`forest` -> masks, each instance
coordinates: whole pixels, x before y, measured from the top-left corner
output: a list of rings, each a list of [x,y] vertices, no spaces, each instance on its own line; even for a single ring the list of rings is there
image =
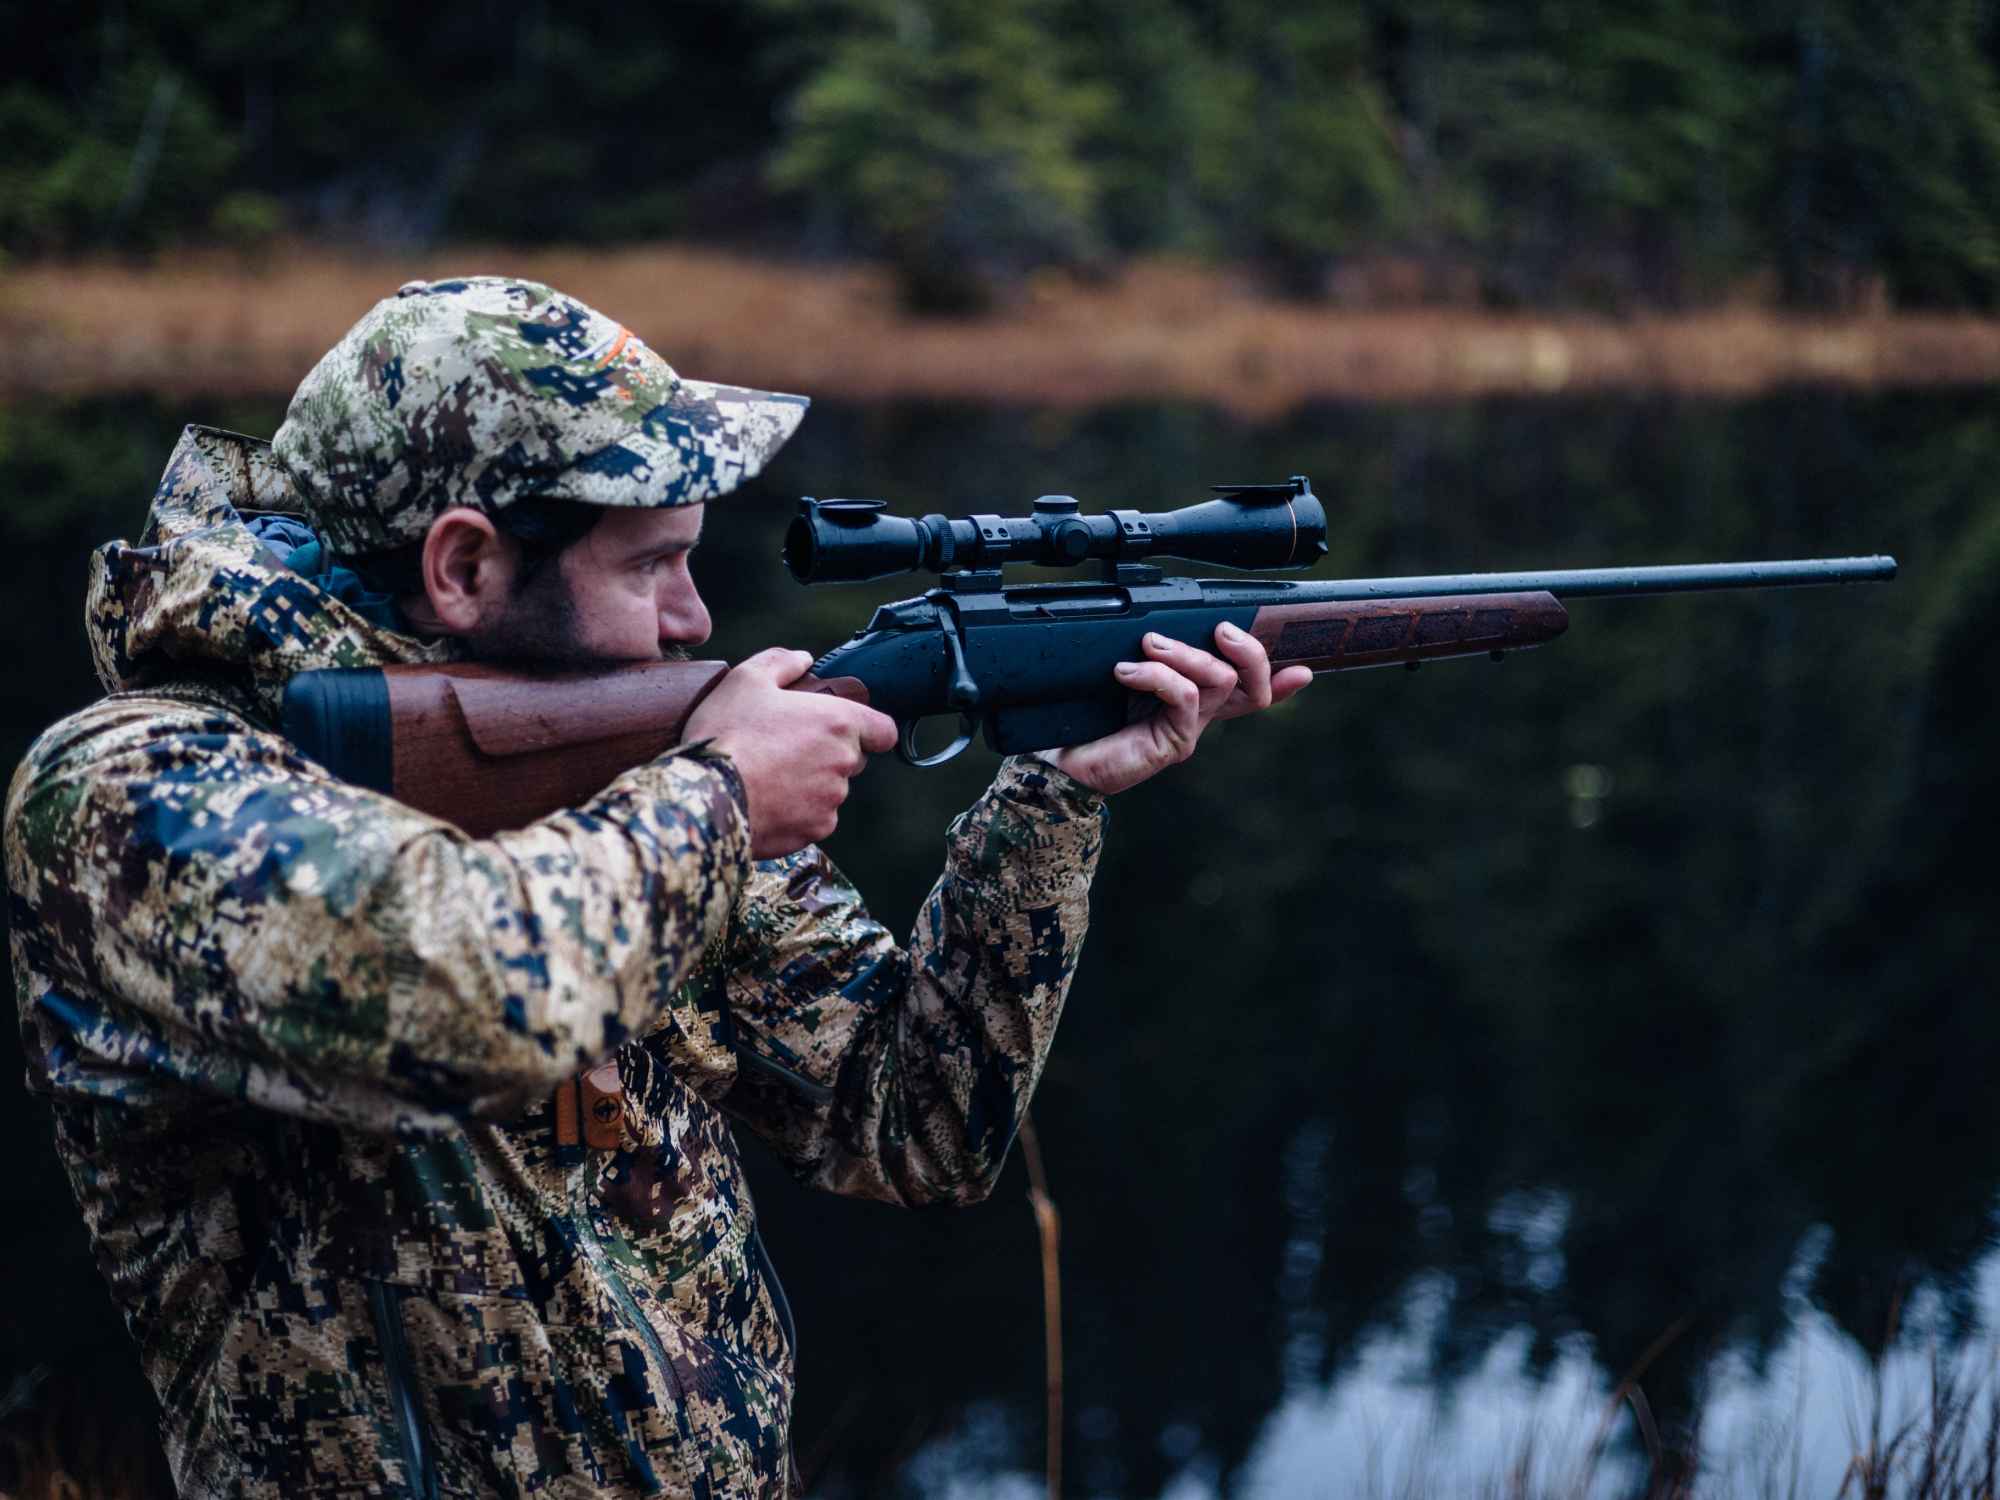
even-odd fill
[[[145,256],[189,243],[258,251],[291,236],[382,251],[453,242],[594,246],[665,239],[807,259],[864,256],[891,263],[910,307],[965,312],[1005,298],[1043,267],[1106,276],[1134,255],[1175,255],[1249,265],[1280,295],[1374,305],[1684,309],[1738,303],[1831,310],[1992,307],[2000,290],[2000,28],[1980,0],[1528,1],[1386,0],[1295,6],[1268,0],[935,0],[694,0],[663,7],[412,5],[251,0],[220,10],[189,0],[52,8],[5,0],[0,16],[11,66],[0,92],[0,254]]]

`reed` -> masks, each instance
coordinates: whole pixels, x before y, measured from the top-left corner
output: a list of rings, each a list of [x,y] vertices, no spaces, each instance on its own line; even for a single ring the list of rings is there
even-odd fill
[[[1417,400],[1648,389],[1736,397],[1800,383],[1862,388],[1981,384],[2000,379],[2000,321],[1965,314],[1793,317],[1754,304],[1679,315],[1601,316],[1487,312],[1465,307],[1354,308],[1273,300],[1240,273],[1165,260],[1142,261],[1101,282],[1044,273],[1013,304],[981,318],[920,319],[899,308],[890,275],[883,267],[742,259],[671,245],[593,251],[464,245],[409,256],[356,257],[300,245],[251,261],[209,252],[138,265],[109,261],[22,264],[0,272],[0,397],[135,390],[168,395],[283,396],[368,305],[407,279],[495,271],[544,279],[624,318],[689,373],[856,403],[914,399],[1081,407],[1117,401],[1192,401],[1265,420],[1315,400]]]

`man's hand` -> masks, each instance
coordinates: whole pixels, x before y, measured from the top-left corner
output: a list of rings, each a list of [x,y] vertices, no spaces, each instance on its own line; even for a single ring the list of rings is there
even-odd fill
[[[690,717],[683,736],[689,741],[708,739],[730,756],[745,784],[754,859],[776,858],[831,835],[851,780],[866,764],[868,754],[892,750],[899,736],[894,720],[878,711],[828,694],[785,690],[810,669],[813,658],[807,652],[773,648],[758,653],[730,671]]]
[[[1080,782],[1106,795],[1126,789],[1189,757],[1207,724],[1257,711],[1292,697],[1312,679],[1308,667],[1290,666],[1273,675],[1266,651],[1254,637],[1226,623],[1216,629],[1218,655],[1149,632],[1143,644],[1146,661],[1119,663],[1114,672],[1120,684],[1135,693],[1150,694],[1156,700],[1141,717],[1110,735],[1091,742],[1040,754]]]

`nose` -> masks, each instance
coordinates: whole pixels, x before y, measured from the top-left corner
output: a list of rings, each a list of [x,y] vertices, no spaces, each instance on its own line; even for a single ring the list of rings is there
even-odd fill
[[[683,574],[661,588],[658,603],[658,625],[660,642],[664,645],[694,646],[706,642],[711,632],[712,622],[708,611],[691,579]]]

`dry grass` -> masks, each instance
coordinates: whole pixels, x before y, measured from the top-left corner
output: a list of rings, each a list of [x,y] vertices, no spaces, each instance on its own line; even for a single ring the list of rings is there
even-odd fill
[[[283,395],[373,300],[410,278],[495,270],[538,277],[617,313],[688,372],[851,402],[919,398],[1082,406],[1120,400],[1192,400],[1262,419],[1321,398],[1418,400],[1617,389],[1746,395],[1797,382],[1868,388],[1983,383],[2000,379],[2000,321],[1964,315],[1793,318],[1754,308],[1628,318],[1486,313],[1460,308],[1363,311],[1271,301],[1232,273],[1165,262],[1141,262],[1102,286],[1049,275],[1030,283],[1016,305],[984,319],[916,319],[898,310],[887,274],[871,266],[797,266],[660,246],[601,252],[464,247],[405,257],[360,258],[298,247],[251,265],[213,254],[139,267],[106,262],[20,265],[0,274],[0,396],[140,390],[164,394]]]

